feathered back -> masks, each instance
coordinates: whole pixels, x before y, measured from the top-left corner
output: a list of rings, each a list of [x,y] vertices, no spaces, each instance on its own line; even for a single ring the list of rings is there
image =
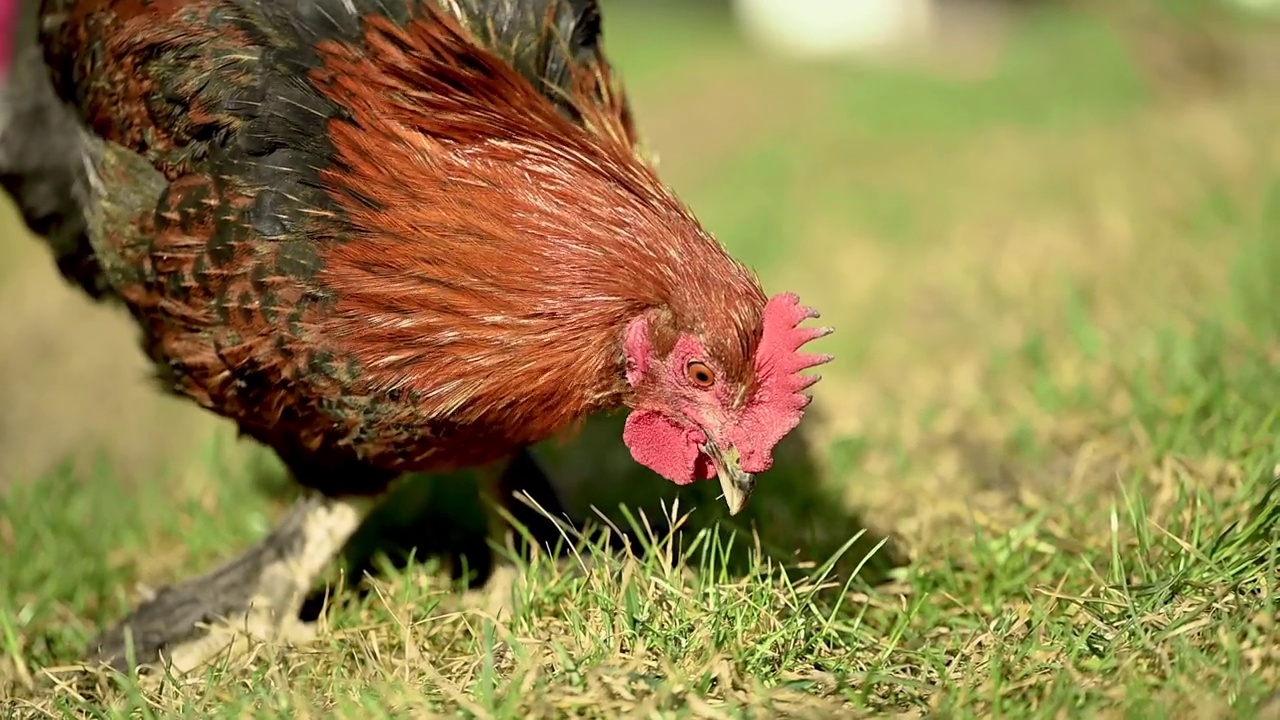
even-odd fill
[[[593,129],[635,142],[630,110],[603,54],[599,6],[596,0],[234,0],[159,0],[147,3],[110,3],[99,0],[45,0],[43,41],[58,93],[81,110],[85,120],[100,136],[149,153],[170,176],[192,168],[216,146],[240,144],[250,155],[277,135],[313,131],[317,111],[332,118],[337,109],[305,101],[303,107],[290,107],[288,102],[306,94],[298,79],[319,64],[316,47],[326,42],[360,45],[364,19],[378,17],[399,27],[441,11],[452,16],[491,53],[509,64],[575,122],[593,122]],[[133,70],[124,83],[112,82],[107,68]],[[111,101],[146,109],[147,113],[121,112]],[[99,52],[89,52],[90,41],[100,42]],[[256,142],[239,137],[245,130]]]
[[[260,2],[193,0],[167,0],[130,7],[98,0],[48,0],[22,3],[13,1],[0,6],[0,30],[12,51],[2,58],[12,66],[0,91],[0,184],[14,198],[29,227],[49,241],[65,276],[96,298],[112,294],[110,278],[103,277],[84,229],[86,183],[80,138],[61,99],[80,111],[80,118],[100,135],[141,152],[171,179],[190,170],[258,118],[289,114],[279,88],[290,86],[300,70],[315,62],[309,45],[322,38],[352,39],[359,33],[353,16],[381,14],[402,23],[423,13],[421,0],[288,0]],[[528,79],[574,122],[585,122],[581,107],[604,120],[596,129],[636,142],[630,109],[603,53],[599,5],[595,0],[445,0],[440,6],[460,20],[469,32]],[[291,124],[282,116],[273,123],[258,122],[253,131],[269,137],[239,140],[247,149],[281,143],[266,124],[286,132]],[[109,87],[103,76],[108,67],[122,64],[140,83],[135,89]],[[139,118],[135,109],[120,113],[115,103],[146,109],[151,116]],[[44,36],[37,39],[37,15],[44,18]],[[86,52],[85,44],[99,39],[99,51]],[[155,54],[153,60],[140,62],[136,55]],[[21,5],[23,21],[11,17]]]

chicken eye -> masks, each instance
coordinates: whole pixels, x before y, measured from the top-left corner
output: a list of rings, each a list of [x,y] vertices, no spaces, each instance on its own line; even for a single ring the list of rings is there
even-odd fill
[[[694,385],[699,388],[705,389],[711,387],[715,381],[715,374],[707,365],[699,361],[690,361],[686,367],[686,375],[689,381]]]

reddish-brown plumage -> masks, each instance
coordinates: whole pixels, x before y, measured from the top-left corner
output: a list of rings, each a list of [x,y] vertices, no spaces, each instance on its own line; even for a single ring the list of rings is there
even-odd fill
[[[796,354],[809,335],[790,329],[807,315],[783,298],[769,304],[754,276],[709,236],[638,155],[628,107],[599,50],[594,3],[583,0],[467,0],[445,12],[432,3],[319,0],[305,22],[262,0],[165,0],[155,3],[48,0],[63,20],[45,39],[56,83],[98,137],[120,144],[102,153],[97,172],[124,185],[107,188],[92,245],[105,274],[144,327],[148,348],[174,390],[227,417],[280,452],[305,481],[336,492],[376,492],[396,472],[462,467],[499,459],[598,411],[626,404],[638,412],[626,438],[636,457],[678,483],[708,476],[716,466],[767,468],[772,447],[800,419],[803,384],[786,379],[826,358]],[[496,39],[484,13],[531,13],[526,34]],[[567,29],[583,46],[566,50],[561,36],[531,73],[523,48]],[[354,466],[368,469],[338,488],[329,482]],[[691,384],[685,369],[696,362],[712,380]]]
[[[325,323],[325,335],[349,339],[338,345],[368,367],[362,379],[373,392],[391,386],[417,390],[427,399],[416,411],[462,424],[483,423],[495,410],[508,426],[504,433],[518,442],[535,442],[588,413],[620,403],[628,389],[621,371],[620,341],[627,322],[644,312],[666,308],[715,337],[738,338],[757,326],[764,297],[744,268],[727,256],[637,158],[615,116],[611,134],[594,134],[565,120],[548,101],[495,59],[476,53],[452,23],[419,21],[403,31],[377,19],[370,23],[370,52],[348,60],[342,47],[322,47],[326,71],[316,72],[329,97],[352,112],[355,123],[330,122],[341,167],[325,174],[358,238],[333,249],[321,278],[338,296],[337,312]],[[392,165],[380,160],[395,149],[424,161]],[[469,88],[466,95],[448,94],[451,82]],[[745,379],[749,368],[740,361],[732,370]],[[750,356],[725,350],[725,360]]]

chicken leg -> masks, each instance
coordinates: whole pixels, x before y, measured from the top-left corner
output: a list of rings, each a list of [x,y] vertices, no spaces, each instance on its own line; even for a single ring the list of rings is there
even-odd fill
[[[223,654],[245,649],[247,637],[303,644],[311,639],[315,624],[299,619],[301,609],[316,581],[378,504],[378,497],[334,497],[309,489],[290,509],[267,537],[232,561],[208,573],[164,589],[143,603],[118,625],[91,643],[88,665],[104,664],[124,672],[132,663],[145,669],[163,659],[174,674],[183,674]],[[564,517],[564,511],[546,474],[527,449],[522,449],[507,460],[483,470],[482,491],[485,495],[490,539],[510,528],[495,508],[500,505],[535,538],[549,545],[560,532],[549,518],[515,499],[515,492],[525,492],[554,517]],[[326,486],[323,474],[295,470],[295,476]]]
[[[133,611],[119,625],[100,636],[90,646],[89,665],[105,664],[124,672],[132,662],[145,669],[163,658],[175,674],[185,673],[228,651],[236,652],[236,639],[248,636],[266,640],[309,641],[313,625],[298,620],[298,609],[309,590],[376,503],[372,498],[331,498],[311,490],[298,499],[268,536],[239,557],[210,572],[177,585],[164,588]]]

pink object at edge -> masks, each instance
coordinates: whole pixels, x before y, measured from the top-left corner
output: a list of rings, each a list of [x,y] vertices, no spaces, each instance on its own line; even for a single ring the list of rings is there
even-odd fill
[[[12,60],[12,55],[15,44],[15,38],[17,21],[21,0],[0,0],[0,79],[7,78]]]

